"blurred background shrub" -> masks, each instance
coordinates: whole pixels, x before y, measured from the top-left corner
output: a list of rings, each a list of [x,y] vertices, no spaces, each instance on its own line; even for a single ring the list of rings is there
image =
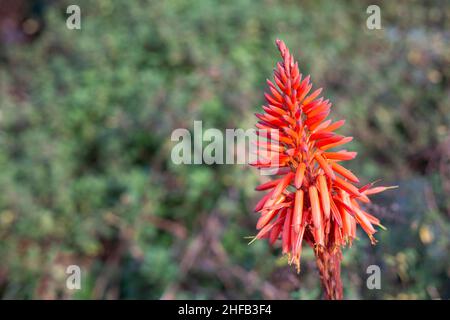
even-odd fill
[[[43,298],[150,299],[169,298],[260,298],[313,299],[321,296],[312,250],[305,250],[300,276],[280,256],[280,249],[272,249],[263,241],[248,246],[246,236],[254,235],[255,214],[251,211],[258,197],[253,190],[260,178],[255,170],[243,165],[174,165],[170,159],[172,131],[177,128],[192,129],[194,120],[202,120],[205,128],[251,128],[255,122],[254,114],[263,102],[263,88],[278,58],[273,40],[283,38],[299,60],[302,73],[312,75],[313,82],[334,104],[332,117],[348,119],[342,133],[356,137],[349,147],[360,154],[349,166],[367,183],[377,178],[401,187],[377,197],[371,209],[389,229],[378,233],[379,244],[373,248],[363,235],[345,255],[343,270],[346,298],[386,299],[449,298],[450,133],[450,67],[450,7],[447,1],[252,1],[248,0],[212,1],[48,1],[0,0],[0,298]],[[78,264],[82,270],[82,290],[68,291],[65,286],[67,265]],[[375,263],[382,269],[382,290],[367,290],[366,268]],[[367,6],[375,2],[381,7],[382,30],[366,29]],[[82,30],[66,29],[67,5],[80,5]]]

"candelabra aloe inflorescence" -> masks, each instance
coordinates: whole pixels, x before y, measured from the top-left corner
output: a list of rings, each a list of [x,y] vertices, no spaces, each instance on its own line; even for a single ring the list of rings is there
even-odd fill
[[[251,164],[261,169],[276,168],[278,177],[257,187],[256,190],[266,192],[265,196],[257,203],[255,210],[260,216],[256,226],[259,231],[254,239],[268,238],[272,245],[281,237],[282,252],[288,255],[289,264],[295,263],[299,272],[302,246],[305,242],[314,249],[326,298],[335,299],[342,299],[342,286],[340,278],[341,248],[347,244],[351,245],[356,236],[356,228],[359,224],[375,245],[375,226],[383,228],[378,219],[366,211],[361,204],[370,202],[368,196],[381,192],[392,187],[374,187],[372,183],[358,188],[359,179],[350,171],[343,166],[341,162],[354,159],[357,153],[345,150],[330,151],[351,141],[353,137],[345,137],[334,132],[344,124],[344,120],[335,121],[327,120],[332,104],[320,96],[322,89],[318,89],[310,93],[312,88],[309,75],[304,80],[296,62],[283,41],[277,40],[276,44],[281,54],[282,59],[274,70],[274,81],[267,80],[268,89],[265,95],[267,104],[263,106],[264,113],[256,115],[259,120],[256,126],[261,137],[261,131],[270,132],[277,131],[276,135],[267,134],[267,139],[258,141],[258,161]]]

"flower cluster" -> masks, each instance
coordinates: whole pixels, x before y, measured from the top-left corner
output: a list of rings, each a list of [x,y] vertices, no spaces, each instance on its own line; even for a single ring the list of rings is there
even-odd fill
[[[251,164],[261,169],[276,167],[278,177],[257,187],[256,190],[265,191],[265,196],[257,203],[255,210],[260,216],[256,226],[259,231],[255,239],[268,238],[271,244],[281,237],[283,254],[289,254],[289,263],[294,263],[299,271],[302,246],[304,242],[314,248],[317,255],[325,250],[331,252],[347,244],[351,244],[356,235],[356,228],[359,224],[374,244],[375,226],[382,227],[378,219],[363,209],[362,203],[368,203],[370,195],[381,192],[392,187],[374,187],[372,183],[358,188],[359,180],[354,174],[343,166],[341,162],[354,159],[357,153],[345,150],[335,151],[329,150],[349,142],[353,139],[334,132],[344,125],[344,120],[335,121],[327,120],[332,104],[320,96],[322,89],[311,92],[312,86],[309,76],[303,78],[297,63],[284,43],[277,39],[276,44],[281,54],[282,59],[274,70],[274,81],[267,80],[268,89],[265,95],[267,103],[263,107],[264,113],[256,114],[259,120],[256,126],[260,132],[277,130],[277,135],[270,136],[265,140],[258,143],[258,162]],[[266,152],[270,154],[268,162],[259,161]]]

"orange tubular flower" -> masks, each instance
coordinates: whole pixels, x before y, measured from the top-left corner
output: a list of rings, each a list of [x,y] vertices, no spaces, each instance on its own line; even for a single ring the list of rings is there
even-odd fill
[[[304,80],[296,62],[283,41],[277,40],[276,44],[281,54],[282,59],[274,70],[274,82],[267,80],[268,89],[265,95],[267,103],[263,108],[264,113],[258,115],[258,135],[263,137],[262,130],[279,130],[276,136],[268,135],[267,141],[258,142],[263,149],[257,149],[260,155],[270,153],[269,159],[277,158],[276,163],[258,162],[251,164],[261,169],[276,168],[280,177],[259,186],[255,190],[268,192],[257,204],[255,211],[262,213],[256,225],[259,232],[254,239],[268,238],[271,244],[281,237],[283,253],[287,254],[289,263],[294,263],[299,273],[302,244],[305,242],[314,249],[326,298],[335,299],[342,299],[342,287],[340,277],[341,247],[353,242],[357,223],[366,232],[372,243],[377,243],[373,235],[376,231],[375,226],[381,226],[377,218],[363,210],[360,202],[370,202],[368,196],[388,189],[391,187],[374,187],[370,184],[360,188],[354,186],[360,180],[350,171],[342,166],[341,162],[355,158],[356,153],[344,150],[332,152],[328,149],[341,146],[351,141],[353,137],[345,137],[334,132],[344,124],[343,119],[335,122],[327,120],[331,106],[329,100],[319,97],[322,89],[311,92],[312,86],[309,75]]]

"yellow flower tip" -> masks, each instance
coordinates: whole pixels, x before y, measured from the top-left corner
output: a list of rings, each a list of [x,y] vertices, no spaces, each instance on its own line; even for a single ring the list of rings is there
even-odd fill
[[[381,224],[378,224],[378,225],[382,230],[386,231],[388,229],[386,227]]]
[[[243,238],[246,239],[253,239],[247,244],[250,245],[255,241],[258,239],[257,238],[256,236],[247,236]]]
[[[397,185],[393,185],[395,186],[390,186],[386,187],[386,190],[399,188],[399,186]]]

